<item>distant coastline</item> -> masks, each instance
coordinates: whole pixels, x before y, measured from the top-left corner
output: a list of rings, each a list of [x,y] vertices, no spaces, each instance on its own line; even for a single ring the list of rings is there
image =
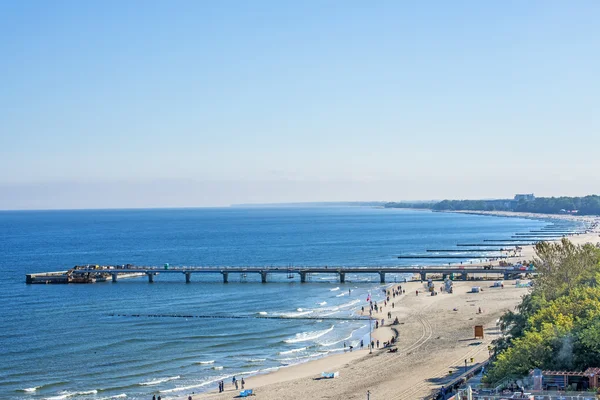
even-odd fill
[[[281,203],[251,203],[231,204],[230,207],[241,208],[263,208],[270,207],[268,208],[277,207],[334,207],[338,206],[359,207],[383,207],[388,203],[383,201],[367,201],[363,202],[359,201],[350,201],[346,202],[303,202]]]

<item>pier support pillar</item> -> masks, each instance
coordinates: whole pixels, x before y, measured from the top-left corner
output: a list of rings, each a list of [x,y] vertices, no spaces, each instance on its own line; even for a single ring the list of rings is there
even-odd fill
[[[263,283],[267,283],[267,273],[266,271],[262,271],[260,272],[261,278],[261,282]]]
[[[112,275],[112,282],[115,283],[117,282],[118,278],[118,274],[114,273]]]
[[[185,275],[186,283],[190,283],[191,281],[191,274],[190,272],[186,272]]]
[[[448,279],[449,275],[447,274],[443,274],[442,276],[442,280],[445,281]]]
[[[506,272],[504,272],[504,280],[509,280],[510,278],[510,274]]]
[[[146,274],[148,275],[148,279],[149,283],[153,283],[154,281],[154,275],[155,274],[151,273]]]
[[[465,272],[464,272],[461,274],[462,278],[463,281],[467,281],[468,277],[468,274]]]
[[[345,274],[344,272],[340,272],[339,274],[340,278],[340,283],[345,283]]]
[[[222,272],[223,278],[223,283],[228,283],[228,272]]]
[[[427,276],[426,272],[422,272],[421,271],[420,276],[421,281],[425,281],[427,280]]]
[[[306,283],[306,272],[299,272],[300,278],[300,282],[302,283]]]
[[[380,278],[380,283],[384,284],[385,282],[385,272],[379,272]]]

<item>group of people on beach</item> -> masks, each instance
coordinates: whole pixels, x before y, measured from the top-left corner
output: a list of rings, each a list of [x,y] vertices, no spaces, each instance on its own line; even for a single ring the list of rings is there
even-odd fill
[[[241,389],[243,390],[245,386],[245,382],[246,383],[243,377],[242,377],[241,381],[238,381],[236,377],[234,375],[232,378],[232,385],[236,387],[235,388],[237,391],[239,388],[239,384],[241,384]],[[219,389],[219,393],[225,392],[224,391],[224,381],[222,380],[218,382]]]

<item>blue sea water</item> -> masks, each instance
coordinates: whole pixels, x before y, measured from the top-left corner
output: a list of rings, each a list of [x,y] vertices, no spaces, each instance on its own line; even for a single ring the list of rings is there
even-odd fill
[[[25,285],[25,273],[62,270],[81,264],[189,265],[200,266],[287,265],[385,266],[457,262],[453,260],[401,261],[396,255],[424,253],[427,248],[454,248],[456,244],[503,238],[548,224],[538,220],[361,207],[331,207],[283,208],[246,208],[0,212],[0,292],[2,323],[0,334],[0,399],[103,399],[107,398],[150,399],[153,393],[168,398],[217,388],[215,381],[237,375],[251,376],[343,350],[343,342],[355,344],[369,332],[367,321],[326,320],[328,316],[349,317],[364,303],[368,292],[379,298],[383,286],[362,276],[347,276],[346,284],[339,284],[334,276],[313,276],[308,284],[300,284],[297,277],[269,277],[270,283],[260,284],[258,276],[230,276],[230,284],[223,284],[220,275],[193,275],[190,285],[178,274],[159,274],[152,285],[144,278],[83,285]],[[324,317],[320,320],[266,319],[218,319],[114,316],[118,314],[240,315],[250,317],[261,314],[271,315]],[[403,277],[390,275],[389,281]]]

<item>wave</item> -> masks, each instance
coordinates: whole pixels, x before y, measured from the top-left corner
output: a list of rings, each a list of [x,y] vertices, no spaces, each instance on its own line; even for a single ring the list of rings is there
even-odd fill
[[[295,343],[313,340],[318,338],[330,332],[335,328],[333,324],[330,328],[320,331],[304,332],[296,334],[294,338],[284,340],[285,343]]]
[[[327,302],[325,301],[318,303],[317,304],[322,306],[327,304]]]
[[[251,363],[263,362],[267,360],[264,358],[257,358],[255,359],[247,359],[246,361],[250,362]]]
[[[264,311],[262,311],[257,313],[260,315],[267,315],[268,313]]]
[[[109,400],[113,399],[126,398],[127,396],[127,394],[123,393],[122,394],[116,395],[113,396],[100,398],[99,400]]]
[[[334,288],[329,290],[332,291],[337,291],[341,289],[338,287]]]
[[[321,318],[322,317],[333,315],[339,313],[339,310],[337,310],[335,311],[323,314],[320,314]]]
[[[180,379],[180,376],[179,375],[177,376],[161,378],[160,378],[150,381],[139,383],[139,385],[146,386],[158,385],[158,384],[174,380],[179,379]]]
[[[292,361],[298,361],[322,356],[328,353],[328,351],[323,351],[325,352],[321,352],[310,354],[303,356],[298,357],[282,358],[278,360],[280,361],[285,361],[283,362]]]
[[[339,305],[339,308],[350,307],[354,305],[358,304],[362,301],[358,299],[356,299],[351,301],[350,302]]]
[[[217,370],[222,370],[223,368],[223,366],[213,366],[212,369]]]
[[[277,354],[281,355],[289,354],[293,353],[303,351],[307,349],[307,347],[303,347],[301,348],[293,349],[286,351],[282,351]]]
[[[341,293],[335,296],[337,297],[341,297],[346,295],[346,293],[344,292],[342,293]]]
[[[60,395],[51,397],[45,398],[45,400],[60,400],[75,396],[80,396],[93,395],[97,394],[98,390],[88,390],[90,391],[74,392],[60,392]]]
[[[38,389],[42,387],[40,386],[36,386],[36,387],[20,389],[17,391],[20,391],[28,393],[32,393],[36,391]]]
[[[211,360],[207,361],[201,361],[194,363],[200,365],[212,364],[216,361],[214,360]]]
[[[308,311],[303,311],[287,313],[277,314],[281,317],[287,318],[291,318],[309,314],[313,312],[310,310]],[[302,310],[300,307],[298,310]]]
[[[367,325],[362,325],[361,327],[353,330],[351,332],[347,337],[331,342],[320,342],[319,344],[324,347],[328,347],[337,344],[350,340],[356,332],[369,326]],[[327,350],[330,351],[332,350]]]

